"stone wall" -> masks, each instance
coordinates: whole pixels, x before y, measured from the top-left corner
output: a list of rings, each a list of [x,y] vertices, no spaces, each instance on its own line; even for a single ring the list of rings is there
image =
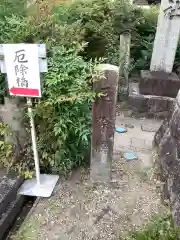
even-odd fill
[[[168,118],[164,122],[158,131],[155,136],[154,143],[157,150],[158,156],[156,160],[156,163],[159,168],[159,172],[160,180],[164,182],[164,196],[170,199],[172,209],[172,213],[174,218],[177,225],[180,226],[180,90],[174,102],[174,104],[170,112]]]

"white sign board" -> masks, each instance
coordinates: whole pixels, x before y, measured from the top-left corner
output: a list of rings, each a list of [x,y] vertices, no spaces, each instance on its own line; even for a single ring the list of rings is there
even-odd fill
[[[163,72],[171,73],[173,68],[175,56],[179,39],[180,29],[180,1],[178,0],[161,0],[160,12],[159,15],[157,28],[152,57],[151,62],[150,70],[153,71],[165,71]]]
[[[10,95],[16,96],[33,97],[41,97],[40,75],[39,68],[38,46],[35,44],[4,44],[3,47],[4,54],[5,64]]]

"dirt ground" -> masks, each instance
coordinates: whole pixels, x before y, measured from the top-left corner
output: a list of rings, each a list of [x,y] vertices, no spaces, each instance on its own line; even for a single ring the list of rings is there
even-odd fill
[[[121,116],[117,116],[116,126],[123,126],[127,128],[127,132],[122,134],[118,133],[115,134],[114,156],[112,174],[112,181],[107,184],[92,184],[89,180],[89,171],[81,169],[74,173],[69,180],[61,180],[56,187],[52,197],[48,199],[41,199],[29,218],[24,223],[17,234],[12,238],[15,240],[88,240],[104,239],[113,240],[125,239],[127,232],[138,229],[148,222],[154,215],[163,213],[165,210],[160,201],[160,197],[157,192],[158,186],[157,182],[153,179],[153,169],[152,142],[155,132],[161,123],[157,120],[137,119]],[[137,160],[127,161],[123,156],[123,152],[134,152],[137,156]]]

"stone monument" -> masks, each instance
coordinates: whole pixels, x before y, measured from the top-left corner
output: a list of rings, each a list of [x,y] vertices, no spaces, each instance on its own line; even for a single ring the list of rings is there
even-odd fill
[[[142,112],[146,112],[150,115],[159,114],[163,113],[162,116],[166,117],[178,92],[180,88],[180,80],[176,73],[172,72],[174,63],[175,56],[179,39],[180,29],[180,0],[162,0],[161,3],[157,27],[152,56],[150,68],[150,71],[141,70],[141,77],[139,85],[139,89],[137,89],[135,93],[131,92],[130,95],[130,102],[136,107],[138,111]]]
[[[102,64],[98,67],[101,72],[98,80],[94,82],[94,89],[98,94],[100,91],[104,95],[96,98],[93,104],[92,115],[92,131],[91,152],[90,175],[90,180],[93,182],[109,182],[111,179],[111,165],[113,156],[114,134],[115,127],[116,105],[117,93],[119,72],[119,68],[116,66],[108,64]]]

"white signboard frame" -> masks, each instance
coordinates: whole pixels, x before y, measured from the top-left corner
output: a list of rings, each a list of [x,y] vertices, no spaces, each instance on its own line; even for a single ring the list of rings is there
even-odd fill
[[[10,95],[16,96],[33,97],[41,97],[41,92],[40,75],[39,68],[38,53],[38,49],[37,45],[31,44],[4,44],[3,47],[5,63],[7,73],[7,77]]]
[[[35,165],[36,177],[26,180],[21,187],[18,192],[18,194],[23,195],[42,197],[50,197],[54,189],[59,177],[58,175],[40,174],[39,159],[37,148],[35,127],[33,115],[32,110],[32,102],[31,97],[41,97],[40,71],[41,68],[39,63],[43,62],[42,67],[42,72],[47,72],[47,64],[45,50],[45,44],[40,46],[36,44],[4,44],[0,46],[0,56],[4,56],[4,60],[1,60],[0,63],[1,72],[7,72],[7,77],[10,95],[17,96],[27,97],[28,110],[30,121],[31,129],[32,147],[34,155],[34,161]],[[40,60],[39,56],[43,57],[45,58]]]

